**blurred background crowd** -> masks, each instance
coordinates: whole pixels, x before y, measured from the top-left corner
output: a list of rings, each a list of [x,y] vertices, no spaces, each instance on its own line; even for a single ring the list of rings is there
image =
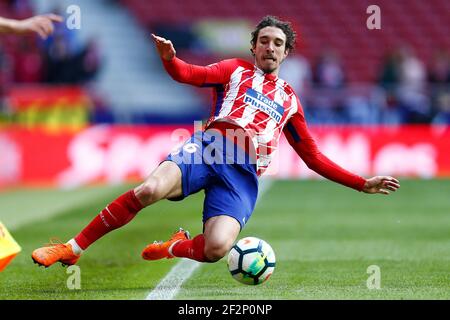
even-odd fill
[[[32,124],[51,122],[58,116],[48,110],[48,102],[42,112],[35,112],[40,107],[35,98],[31,104],[30,95],[47,96],[72,88],[83,91],[82,98],[71,100],[64,96],[54,101],[55,105],[69,107],[83,105],[86,113],[74,120],[82,125],[88,123],[187,123],[193,120],[207,117],[211,101],[210,91],[177,84],[166,75],[149,36],[153,32],[173,41],[179,57],[191,63],[205,65],[225,58],[240,57],[251,61],[250,46],[250,34],[256,24],[264,15],[271,14],[290,21],[297,33],[297,46],[282,66],[280,76],[293,86],[301,100],[309,123],[318,124],[450,124],[450,39],[448,35],[450,2],[446,0],[408,1],[376,1],[381,10],[381,30],[370,30],[366,27],[368,0],[329,1],[291,0],[183,0],[77,0],[1,0],[0,5],[0,16],[21,19],[40,13],[53,12],[68,17],[67,7],[74,4],[80,7],[81,29],[69,30],[65,23],[57,24],[56,32],[44,41],[33,35],[24,37],[0,36],[0,126],[12,123]],[[58,113],[70,118],[74,113]]]

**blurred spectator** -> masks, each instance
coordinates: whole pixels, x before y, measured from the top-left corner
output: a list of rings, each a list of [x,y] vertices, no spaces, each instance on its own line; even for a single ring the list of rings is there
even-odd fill
[[[81,84],[92,79],[99,69],[100,65],[98,54],[97,46],[94,40],[90,40],[86,46],[79,52],[73,53],[70,49],[68,41],[63,35],[59,34],[54,37],[47,54],[47,74],[46,81],[50,83]]]
[[[435,124],[445,124],[450,125],[450,92],[448,91],[444,93],[442,93],[438,96],[436,100],[436,104],[438,111],[434,118],[433,119],[432,123]]]
[[[47,56],[47,74],[46,81],[50,83],[69,83],[74,82],[73,79],[74,73],[76,72],[68,46],[66,40],[62,35],[59,34],[54,36],[50,45],[48,49]]]
[[[426,90],[426,70],[425,65],[420,59],[416,57],[411,47],[403,44],[399,49],[400,60],[399,69],[399,85],[396,92],[397,99],[399,100],[399,105],[402,116],[403,122],[408,123],[428,123],[431,121],[432,113],[431,102]]]
[[[79,76],[79,80],[81,83],[85,83],[94,79],[100,68],[101,67],[100,56],[98,45],[94,38],[91,38],[83,49],[78,56],[80,67],[78,71],[80,72]]]
[[[392,92],[387,91],[385,94],[385,103],[380,105],[381,108],[379,122],[383,124],[398,125],[402,123],[402,116],[398,100]]]
[[[10,55],[6,53],[2,44],[0,42],[0,99],[2,99],[7,89],[12,82],[13,80],[13,75],[12,60]]]
[[[368,125],[366,124],[375,124],[379,121],[381,114],[381,110],[384,105],[385,99],[384,91],[374,86],[367,84],[358,84],[360,83],[347,86],[343,93],[344,107],[346,111],[346,116],[345,121],[349,123]]]
[[[428,81],[432,84],[450,84],[450,60],[448,52],[442,50],[435,53],[435,54],[428,71]]]
[[[385,106],[381,106],[381,122],[390,124],[401,123],[427,123],[431,121],[432,113],[431,102],[427,93],[426,70],[425,65],[420,59],[416,57],[411,47],[407,45],[403,44],[395,50],[387,53],[383,62],[379,82],[386,90],[386,102]]]
[[[314,78],[316,84],[322,87],[327,88],[339,88],[343,86],[345,81],[345,73],[339,58],[334,50],[326,50],[320,57],[315,69]]]
[[[307,89],[311,86],[312,75],[311,68],[309,62],[306,58],[301,55],[297,54],[290,54],[283,62],[280,71],[280,78],[288,82],[295,91],[300,95]]]
[[[429,67],[428,74],[428,79],[430,84],[429,93],[431,97],[433,105],[432,107],[435,114],[433,119],[433,123],[441,123],[450,124],[450,64],[449,53],[443,49],[435,53]]]
[[[12,12],[14,12],[14,17],[17,19],[24,19],[29,17],[33,15],[33,11],[29,0],[4,0],[2,1],[6,2]]]
[[[335,51],[331,49],[327,49],[320,55],[313,71],[313,81],[314,87],[305,104],[309,104],[308,109],[308,113],[311,117],[312,123],[341,123],[345,122],[347,114],[341,92],[344,85],[345,79],[344,70],[340,60]]]
[[[381,69],[381,73],[379,81],[380,85],[381,85],[387,89],[391,89],[392,88],[399,83],[400,75],[399,77],[400,67],[400,54],[396,51],[391,51],[386,54],[383,60]]]
[[[411,89],[422,89],[426,82],[426,70],[425,65],[420,59],[416,57],[411,47],[403,45],[400,49],[399,81],[401,86],[405,86]]]
[[[177,50],[196,49],[195,47],[198,43],[197,37],[194,33],[190,24],[158,24],[148,28],[153,33],[162,35],[173,42]]]
[[[17,52],[14,57],[14,81],[21,83],[28,83],[39,82],[43,80],[43,75],[44,69],[42,55],[39,49],[36,44],[35,37],[23,37],[19,39],[18,45]]]
[[[398,104],[402,118],[402,123],[429,123],[432,118],[432,114],[431,101],[429,96],[425,90],[417,90],[412,87],[406,86],[399,87],[397,92]]]

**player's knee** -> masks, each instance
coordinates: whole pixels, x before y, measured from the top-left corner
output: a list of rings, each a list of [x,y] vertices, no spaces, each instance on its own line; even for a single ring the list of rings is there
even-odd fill
[[[225,256],[227,252],[227,250],[222,247],[212,247],[208,248],[205,248],[205,256],[209,262],[215,262],[219,260]]]
[[[231,248],[232,242],[228,241],[224,240],[226,241],[213,241],[205,244],[205,257],[211,262],[215,262],[219,260],[225,256]]]
[[[146,206],[147,206],[161,199],[159,189],[160,182],[158,178],[150,178],[138,187],[136,191],[136,197]]]

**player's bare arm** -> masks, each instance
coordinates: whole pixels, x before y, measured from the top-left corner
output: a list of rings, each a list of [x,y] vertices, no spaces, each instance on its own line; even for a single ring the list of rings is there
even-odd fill
[[[163,59],[168,61],[172,60],[175,56],[176,55],[176,51],[171,41],[166,39],[162,37],[151,34],[152,39],[154,42],[156,46],[157,50],[159,54]]]
[[[22,20],[8,19],[0,17],[0,33],[14,33],[18,34],[31,33],[37,33],[42,39],[46,39],[49,35],[53,33],[54,29],[54,22],[62,22],[63,18],[61,16],[54,14],[48,14],[44,15],[40,15],[36,16],[26,19]]]
[[[399,187],[400,189],[400,184],[398,180],[390,176],[376,176],[366,180],[366,182],[362,191],[366,193],[373,194],[379,193],[382,194],[389,195],[390,191],[395,192]]]

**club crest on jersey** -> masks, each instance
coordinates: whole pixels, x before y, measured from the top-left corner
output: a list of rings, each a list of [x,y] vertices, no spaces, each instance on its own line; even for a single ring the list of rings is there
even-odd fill
[[[284,108],[280,105],[271,99],[261,93],[258,92],[253,89],[249,88],[246,92],[244,102],[257,108],[262,111],[268,115],[278,123],[281,121],[284,112]]]
[[[289,100],[289,98],[288,94],[285,94],[287,93],[281,90],[280,91],[280,95],[283,101],[285,101],[285,102]]]

